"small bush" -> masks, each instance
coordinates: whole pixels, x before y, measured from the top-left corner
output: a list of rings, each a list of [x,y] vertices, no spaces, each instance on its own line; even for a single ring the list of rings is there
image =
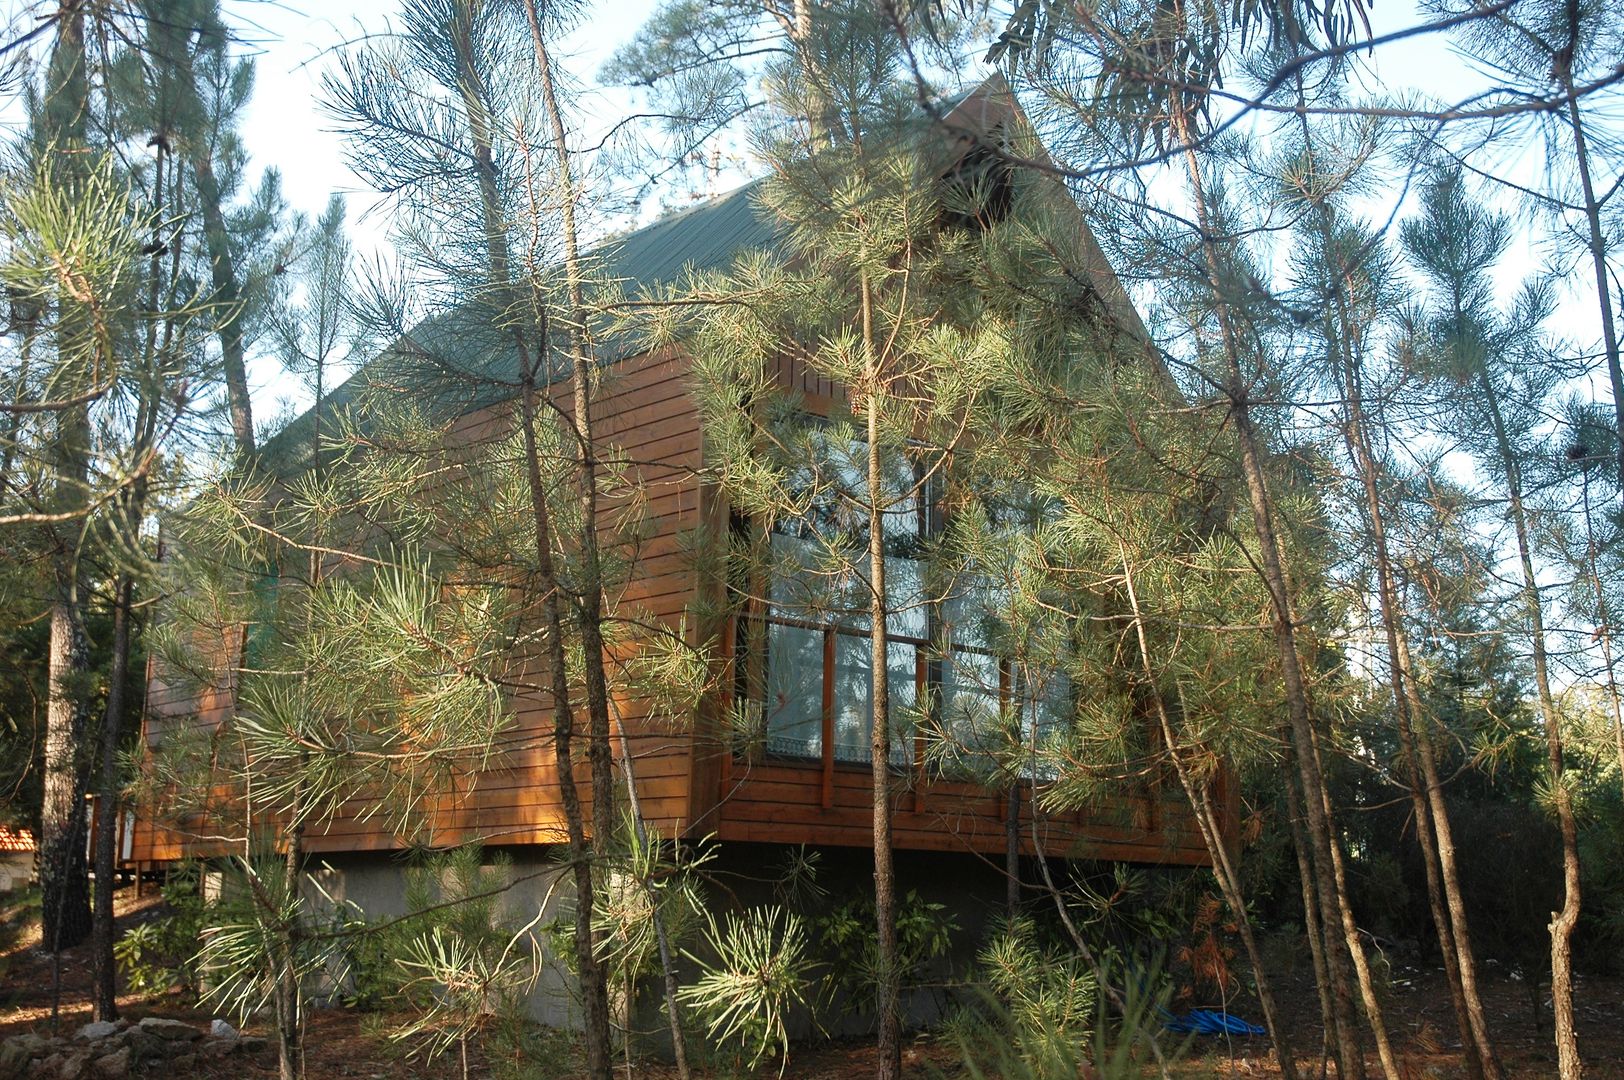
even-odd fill
[[[1146,967],[1108,965],[1101,974],[1117,987],[1115,998],[1101,991],[1097,979],[1081,956],[1061,944],[1044,940],[1031,920],[1023,919],[995,931],[977,957],[978,1000],[951,1015],[942,1035],[960,1047],[965,1073],[976,1080],[995,1075],[1010,1080],[1068,1080],[1084,1074],[1114,1080],[1143,1076],[1145,1066],[1160,1050],[1165,1061],[1179,1057],[1183,1048],[1162,1047],[1157,1041],[1170,986],[1159,957]]]
[[[819,959],[828,966],[821,989],[821,1002],[825,1009],[845,1016],[866,1007],[874,998],[878,960],[875,933],[875,907],[872,895],[859,893],[815,920],[812,925],[820,948]],[[942,904],[924,901],[915,890],[909,890],[896,906],[897,958],[903,991],[919,986],[930,964],[947,954],[958,926]]]
[[[167,913],[132,927],[114,944],[114,957],[130,992],[146,996],[160,995],[177,988],[194,1001],[201,992],[201,969],[198,957],[199,942],[207,921],[208,905],[201,895],[196,868],[187,868],[170,878],[161,889]]]
[[[803,1004],[810,963],[806,958],[807,936],[801,918],[774,906],[749,911],[742,916],[729,914],[723,927],[710,920],[705,937],[715,961],[687,954],[701,968],[700,978],[679,991],[679,1000],[697,1013],[713,1045],[737,1047],[736,1064],[751,1069],[776,1048],[787,1065],[789,1050],[787,1019],[793,1009]]]

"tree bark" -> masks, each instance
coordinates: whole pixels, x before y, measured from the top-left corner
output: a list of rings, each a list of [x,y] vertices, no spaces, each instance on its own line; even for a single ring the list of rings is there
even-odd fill
[[[1456,865],[1449,811],[1441,791],[1425,722],[1425,714],[1411,664],[1378,483],[1380,468],[1371,446],[1363,402],[1361,373],[1351,343],[1357,333],[1342,284],[1343,268],[1328,265],[1333,303],[1327,313],[1327,335],[1341,373],[1345,412],[1344,437],[1358,472],[1377,577],[1379,607],[1389,663],[1391,690],[1413,814],[1428,887],[1428,899],[1470,1077],[1499,1080],[1500,1074],[1477,986],[1475,959]],[[1329,210],[1322,202],[1318,208],[1322,241],[1329,259],[1336,251]]]
[[[54,532],[46,749],[40,844],[42,903],[42,942],[54,953],[82,942],[90,930],[84,799],[87,781],[84,741],[88,718],[82,683],[89,670],[79,587],[81,520],[73,517]],[[59,157],[62,180],[83,175],[89,87],[85,62],[85,0],[61,0],[57,14],[57,35],[47,72],[48,96],[44,109],[44,125]],[[63,512],[86,509],[90,429],[88,406],[72,406],[57,417],[50,455],[57,508]]]
[[[41,817],[40,874],[42,889],[42,943],[52,953],[80,944],[91,930],[86,855],[85,779],[84,744],[87,710],[77,680],[86,672],[88,652],[80,615],[80,606],[71,581],[59,581],[52,608],[48,666],[50,682],[45,755],[44,798]]]
[[[220,187],[205,147],[194,143],[192,161],[204,229],[204,238],[210,267],[213,304],[232,429],[240,457],[253,457],[256,448],[250,392],[247,380],[244,337],[241,321],[242,310],[240,276],[224,217]]]
[[[1564,749],[1559,715],[1550,685],[1539,586],[1532,561],[1530,537],[1519,461],[1513,451],[1493,384],[1485,370],[1479,382],[1493,427],[1518,547],[1522,598],[1531,642],[1538,704],[1545,728],[1552,797],[1562,839],[1564,899],[1562,908],[1553,913],[1550,925],[1554,1040],[1558,1054],[1558,1074],[1562,1080],[1580,1080],[1584,1070],[1577,1043],[1572,988],[1572,936],[1581,911],[1580,872],[1576,817],[1565,779]]]
[[[555,537],[539,455],[538,416],[544,385],[538,385],[538,365],[545,356],[547,329],[544,317],[535,349],[520,320],[514,320],[513,338],[520,365],[519,419],[531,508],[538,581],[542,594],[554,723],[554,759],[565,817],[575,895],[574,946],[584,1010],[587,1073],[594,1080],[612,1080],[613,1068],[606,975],[594,946],[592,915],[595,903],[593,852],[586,839],[585,821],[574,770],[574,712],[571,703],[563,612],[564,594],[552,556]],[[474,58],[466,26],[454,28],[463,107],[473,146],[491,284],[507,315],[515,315],[515,293],[505,220],[498,191],[490,119],[485,103],[483,82]],[[611,783],[597,790],[595,802],[602,802],[612,788]]]
[[[222,373],[227,391],[227,407],[240,461],[252,457],[257,452],[249,386],[246,372],[245,341],[242,325],[242,277],[225,218],[223,196],[211,154],[215,132],[196,130],[185,133],[185,158],[191,166],[203,227],[203,238],[209,266],[212,291],[210,302],[221,352]],[[176,42],[174,61],[179,67],[181,93],[189,99],[190,108],[186,112],[201,124],[208,115],[196,79],[192,35]]]
[[[1602,218],[1602,207],[1596,193],[1583,117],[1573,83],[1572,60],[1579,46],[1580,22],[1580,0],[1567,0],[1568,46],[1553,65],[1553,72],[1561,81],[1567,96],[1568,117],[1574,140],[1575,161],[1582,188],[1588,231],[1587,244],[1598,294],[1598,308],[1602,327],[1605,359],[1614,403],[1617,478],[1624,498],[1624,367],[1621,363],[1619,336],[1612,303],[1609,277],[1607,236]]]
[[[901,1070],[900,974],[897,955],[895,881],[890,800],[888,646],[888,613],[884,540],[884,477],[881,445],[881,359],[874,332],[872,287],[865,268],[860,274],[861,327],[865,354],[867,449],[867,498],[871,657],[871,743],[872,825],[876,926],[876,961],[877,1080],[898,1080]]]
[[[1184,156],[1197,216],[1208,279],[1223,340],[1228,395],[1257,544],[1262,579],[1270,595],[1272,619],[1291,734],[1304,795],[1305,820],[1324,925],[1342,928],[1347,957],[1354,957],[1357,968],[1363,961],[1363,948],[1336,882],[1334,846],[1336,842],[1325,812],[1325,787],[1314,746],[1313,721],[1298,649],[1295,614],[1287,585],[1261,458],[1261,442],[1251,418],[1249,397],[1230,315],[1223,300],[1223,280],[1201,173],[1187,117],[1180,111],[1174,111],[1174,136],[1185,146]],[[1344,1078],[1363,1078],[1363,1059],[1345,1032],[1339,1029],[1338,1066]],[[1399,1073],[1380,1026],[1380,1011],[1366,1005],[1387,1080],[1397,1080]],[[1326,954],[1334,985],[1342,982],[1344,955],[1334,948]]]
[[[578,496],[582,518],[579,541],[583,575],[576,607],[585,676],[588,725],[588,756],[593,787],[592,854],[601,865],[606,865],[615,831],[613,757],[611,740],[610,702],[604,656],[602,575],[598,536],[597,468],[592,422],[592,386],[597,375],[582,288],[583,276],[575,211],[577,195],[563,118],[554,86],[550,58],[534,1],[525,0],[526,15],[531,28],[544,105],[553,137],[562,198],[560,205],[565,253],[566,285],[570,309],[567,333],[571,353],[573,402],[572,433],[575,437]],[[607,996],[605,987],[602,1039],[606,1073],[612,1067],[609,1061]],[[589,1040],[595,1042],[599,1034],[590,1030],[589,1015]],[[596,1051],[589,1047],[589,1067]],[[543,338],[538,346],[545,351],[548,342]],[[662,934],[662,959],[670,959],[665,953]],[[606,974],[600,969],[598,980],[603,982]],[[682,1052],[679,1028],[677,1051]]]
[[[114,884],[119,813],[119,753],[125,707],[125,694],[131,642],[130,627],[133,580],[125,573],[120,577],[114,596],[112,657],[102,731],[100,780],[96,802],[97,822],[94,865],[93,956],[93,1019],[104,1022],[118,1019],[114,957]]]
[[[1285,780],[1286,816],[1292,837],[1295,860],[1298,870],[1304,914],[1304,928],[1314,972],[1322,1025],[1322,1066],[1347,1039],[1357,1045],[1357,1031],[1354,1024],[1351,994],[1344,984],[1339,988],[1334,986],[1327,958],[1328,944],[1320,914],[1321,910],[1303,818],[1303,802],[1294,764],[1290,763],[1282,771]],[[1291,755],[1289,731],[1282,731],[1281,740]]]

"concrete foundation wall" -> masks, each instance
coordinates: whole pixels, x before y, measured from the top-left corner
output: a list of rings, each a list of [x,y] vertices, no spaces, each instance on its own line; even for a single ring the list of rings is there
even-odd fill
[[[955,924],[951,950],[924,977],[925,985],[904,995],[907,1024],[929,1026],[955,1001],[954,983],[968,971],[991,922],[1004,912],[1005,882],[1000,868],[969,854],[897,852],[898,901],[913,889],[923,901],[943,904],[943,915]],[[731,843],[705,866],[707,899],[719,925],[728,914],[770,904],[787,905],[780,884],[794,849],[768,844]],[[330,901],[356,905],[369,921],[405,914],[406,863],[384,854],[323,855],[313,873],[321,889],[310,896],[318,908]],[[508,920],[522,926],[542,911],[544,924],[559,914],[562,894],[571,888],[548,848],[529,846],[504,849],[513,886],[501,901]],[[873,864],[870,852],[842,847],[816,850],[817,884],[826,895],[821,900],[787,904],[809,922],[857,896],[873,896]],[[555,1027],[579,1027],[580,1011],[572,993],[572,976],[550,955],[530,1001],[533,1017]],[[637,988],[633,1027],[642,1049],[658,1054],[669,1046],[659,977],[652,977]],[[791,1035],[801,1039],[821,1031],[839,1035],[868,1032],[872,1018],[860,1002],[849,1011],[839,1006],[818,1017],[803,1009],[792,1018]],[[833,959],[813,930],[808,943],[811,957],[822,962]],[[683,961],[683,982],[695,975],[693,963]],[[623,1017],[624,998],[612,1004]],[[696,951],[703,943],[690,940],[684,944]]]
[[[540,1022],[555,1027],[579,1027],[579,1010],[572,993],[573,980],[546,948],[545,935],[539,931],[557,916],[561,892],[570,886],[548,847],[528,846],[503,850],[503,855],[511,861],[507,873],[511,886],[499,901],[505,922],[523,927],[541,914],[536,933],[546,961],[530,997],[531,1015]],[[368,922],[408,914],[405,902],[407,864],[397,857],[379,852],[319,856],[311,874],[318,888],[309,889],[307,899],[318,912],[342,904],[354,905]]]

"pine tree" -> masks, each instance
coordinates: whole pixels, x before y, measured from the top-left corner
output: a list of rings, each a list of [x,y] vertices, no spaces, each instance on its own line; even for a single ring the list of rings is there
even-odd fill
[[[1612,437],[1620,495],[1624,497],[1624,382],[1616,288],[1616,239],[1607,222],[1608,204],[1619,189],[1617,166],[1612,164],[1606,107],[1587,95],[1611,81],[1624,34],[1624,21],[1616,5],[1590,0],[1542,0],[1515,6],[1466,23],[1460,31],[1467,54],[1519,92],[1548,97],[1553,107],[1536,118],[1548,164],[1535,190],[1520,184],[1513,189],[1553,218],[1552,240],[1571,247],[1589,264],[1614,419]],[[1566,224],[1570,214],[1583,218],[1578,228]],[[1611,164],[1615,175],[1610,182],[1606,174]],[[1439,4],[1453,14],[1454,4]]]
[[[1545,606],[1536,569],[1533,531],[1539,509],[1529,473],[1540,461],[1536,438],[1555,375],[1538,329],[1549,311],[1549,296],[1536,287],[1527,287],[1509,311],[1497,309],[1488,273],[1511,243],[1506,220],[1472,204],[1459,173],[1445,173],[1427,187],[1422,217],[1405,224],[1403,238],[1407,255],[1435,291],[1416,349],[1431,371],[1451,389],[1451,401],[1470,422],[1463,430],[1479,433],[1468,445],[1504,500],[1515,543],[1522,625],[1532,656],[1538,705],[1547,745],[1548,796],[1560,828],[1563,850],[1564,903],[1550,922],[1553,1009],[1559,1072],[1567,1080],[1581,1076],[1582,1068],[1574,1025],[1571,940],[1580,913],[1580,872],[1577,827],[1571,785],[1565,766],[1562,724],[1551,686]]]
[[[1467,1064],[1472,1076],[1499,1077],[1477,983],[1476,963],[1461,889],[1449,812],[1443,794],[1429,717],[1423,709],[1410,647],[1409,616],[1403,606],[1387,529],[1393,512],[1389,466],[1376,452],[1380,430],[1366,407],[1367,384],[1377,376],[1373,362],[1389,312],[1399,308],[1391,263],[1379,239],[1342,211],[1343,192],[1358,183],[1363,155],[1369,153],[1379,134],[1367,128],[1329,132],[1323,139],[1304,115],[1295,122],[1302,136],[1299,154],[1284,169],[1288,203],[1307,209],[1297,262],[1298,293],[1289,300],[1301,311],[1322,313],[1310,326],[1318,332],[1310,347],[1332,376],[1329,389],[1338,406],[1342,443],[1359,494],[1352,496],[1359,508],[1355,551],[1366,551],[1375,582],[1378,620],[1385,642],[1394,720],[1426,878],[1429,900],[1463,1046],[1472,1047]],[[1343,156],[1327,148],[1340,145],[1360,148],[1360,153]],[[1308,102],[1299,74],[1299,102]],[[1378,384],[1377,400],[1392,396]]]

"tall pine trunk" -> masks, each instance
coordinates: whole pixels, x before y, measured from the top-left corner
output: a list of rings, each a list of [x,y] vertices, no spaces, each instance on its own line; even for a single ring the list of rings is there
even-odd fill
[[[1327,949],[1328,966],[1334,988],[1344,980],[1346,959],[1353,958],[1356,971],[1363,966],[1363,946],[1344,903],[1336,872],[1336,842],[1326,810],[1328,800],[1316,750],[1311,709],[1297,642],[1297,622],[1287,583],[1262,462],[1261,443],[1250,412],[1250,395],[1241,367],[1239,347],[1223,297],[1223,277],[1204,184],[1189,122],[1180,105],[1174,112],[1174,135],[1185,148],[1184,157],[1197,216],[1206,271],[1223,340],[1227,390],[1260,559],[1259,569],[1270,596],[1272,619],[1292,740],[1304,796],[1305,822],[1323,923],[1328,929],[1341,927],[1346,951]],[[1399,1073],[1382,1028],[1380,1011],[1369,994],[1369,979],[1361,977],[1361,988],[1387,1080],[1397,1080]],[[1341,1076],[1358,1080],[1365,1075],[1362,1054],[1341,1024],[1338,1029],[1338,1060]]]
[[[1580,872],[1576,816],[1565,778],[1564,748],[1559,715],[1550,685],[1542,606],[1531,554],[1530,530],[1525,504],[1520,464],[1513,451],[1493,384],[1485,371],[1479,383],[1492,424],[1518,549],[1523,607],[1531,642],[1538,705],[1545,729],[1551,794],[1561,833],[1564,893],[1563,906],[1553,914],[1550,922],[1553,1024],[1560,1080],[1580,1080],[1583,1069],[1576,1036],[1572,979],[1572,937],[1581,911]]]
[[[1566,94],[1568,118],[1574,141],[1575,165],[1581,184],[1587,228],[1586,242],[1592,265],[1603,335],[1604,354],[1614,406],[1617,475],[1621,494],[1624,497],[1624,367],[1621,363],[1619,336],[1612,303],[1606,227],[1602,219],[1603,202],[1608,196],[1598,196],[1595,188],[1589,143],[1573,78],[1572,61],[1580,45],[1581,0],[1566,0],[1568,40],[1566,49],[1558,53],[1552,67],[1552,74],[1561,84]]]
[[[1377,577],[1379,610],[1389,659],[1391,689],[1418,843],[1421,848],[1431,911],[1469,1074],[1476,1079],[1497,1080],[1501,1073],[1492,1048],[1476,978],[1476,965],[1457,868],[1449,812],[1438,781],[1429,733],[1425,729],[1425,715],[1410,660],[1402,610],[1387,537],[1385,515],[1378,484],[1381,469],[1372,450],[1363,401],[1361,372],[1353,344],[1357,331],[1343,284],[1343,268],[1334,264],[1337,248],[1329,209],[1321,200],[1316,207],[1333,303],[1326,308],[1326,333],[1342,383],[1345,440],[1358,474]],[[1306,144],[1312,145],[1306,115],[1301,122]],[[1304,100],[1301,75],[1297,79],[1299,101]]]
[[[1297,868],[1304,915],[1304,928],[1314,974],[1322,1027],[1321,1054],[1322,1066],[1346,1040],[1357,1043],[1351,995],[1344,983],[1335,986],[1327,958],[1328,944],[1320,914],[1321,910],[1303,818],[1303,804],[1294,764],[1288,763],[1282,772],[1285,781],[1286,813]],[[1281,743],[1290,748],[1290,732],[1281,731]]]
[[[561,220],[565,250],[565,270],[569,309],[568,340],[570,344],[578,495],[581,513],[580,557],[583,569],[578,614],[587,698],[590,773],[593,787],[593,852],[600,865],[607,865],[615,828],[613,758],[609,693],[603,641],[603,585],[598,531],[599,523],[597,462],[592,420],[593,386],[598,374],[583,295],[583,276],[576,212],[577,194],[563,117],[555,89],[550,58],[534,1],[526,0],[525,7],[533,38],[544,106],[553,138],[561,192]],[[674,1049],[684,1073],[686,1061],[673,997],[670,1003]],[[660,931],[662,962],[671,983],[670,955]],[[634,782],[628,761],[628,784]],[[607,1052],[607,1008],[604,1032]]]
[[[587,1071],[592,1080],[610,1080],[613,1068],[606,973],[595,948],[592,916],[595,903],[593,849],[600,841],[605,817],[612,827],[612,814],[594,813],[593,845],[588,844],[581,800],[574,772],[573,740],[575,720],[571,700],[563,612],[563,592],[552,555],[556,536],[546,499],[547,490],[541,469],[538,429],[541,398],[547,387],[538,381],[538,370],[545,361],[548,331],[544,320],[534,348],[520,321],[514,320],[513,338],[521,373],[519,411],[540,588],[542,588],[554,725],[554,757],[566,823],[575,896],[574,944],[576,964],[584,1008]],[[464,114],[473,146],[490,281],[507,317],[515,316],[517,303],[504,215],[498,189],[490,120],[467,26],[453,27]],[[613,774],[593,792],[595,808],[611,798]],[[591,656],[591,644],[583,640],[583,648]],[[596,778],[600,763],[594,758],[593,773]],[[604,732],[603,754],[609,753]]]
[[[125,694],[131,644],[130,628],[133,581],[128,572],[120,575],[114,594],[112,656],[101,738],[100,780],[97,795],[94,864],[93,947],[93,1020],[106,1021],[117,1020],[115,965],[113,961],[114,927],[114,881],[117,855],[119,772],[118,754],[123,730]]]
[[[896,927],[896,891],[892,841],[888,665],[889,661],[888,612],[884,540],[884,475],[881,442],[882,362],[874,328],[873,295],[866,267],[860,271],[861,332],[865,356],[865,414],[867,429],[867,496],[871,658],[871,751],[873,871],[876,927],[876,964],[877,1080],[898,1080],[901,1069],[900,971],[898,967]]]
[[[117,863],[116,840],[120,793],[118,752],[124,736],[125,688],[130,660],[134,577],[128,570],[119,575],[114,597],[114,625],[108,689],[101,740],[101,765],[96,805],[100,816],[94,859],[95,886],[93,912],[93,1005],[95,1020],[110,1021],[117,1018],[113,886]],[[166,247],[162,242],[161,225],[154,226],[146,303],[151,314],[145,331],[142,394],[135,419],[133,449],[137,457],[155,453],[161,394],[168,388],[159,377],[159,358],[170,350],[174,326],[168,322],[161,342],[157,322]],[[129,557],[140,559],[141,532],[149,486],[144,477],[136,482],[120,505],[121,540]],[[169,159],[160,140],[155,166],[154,206],[165,206],[165,169]],[[170,254],[172,270],[180,263],[179,244]]]
[[[251,459],[257,452],[250,392],[247,379],[245,337],[242,324],[242,275],[225,217],[224,199],[211,151],[217,142],[212,131],[195,130],[185,132],[185,157],[191,167],[203,229],[203,237],[210,273],[212,315],[221,349],[221,366],[226,389],[227,406],[239,461]],[[204,93],[198,88],[191,33],[176,44],[174,60],[180,67],[180,90],[190,101],[186,113],[201,125],[209,114],[203,104]]]
[[[85,829],[86,755],[84,749],[87,719],[82,682],[88,668],[88,651],[76,587],[76,560],[58,555],[69,566],[58,571],[51,611],[48,670],[50,683],[45,754],[44,795],[41,817],[40,872],[42,891],[42,943],[52,953],[80,944],[91,930]]]
[[[74,516],[55,527],[50,615],[49,671],[44,786],[41,826],[42,941],[53,953],[81,943],[90,931],[84,801],[89,761],[86,753],[88,652],[84,631],[79,576],[83,521]],[[48,68],[44,124],[59,166],[58,180],[83,176],[90,95],[86,68],[85,0],[61,0],[56,17],[57,35]],[[59,412],[49,456],[54,475],[56,510],[66,513],[88,512],[89,457],[91,432],[88,405],[76,404]]]

